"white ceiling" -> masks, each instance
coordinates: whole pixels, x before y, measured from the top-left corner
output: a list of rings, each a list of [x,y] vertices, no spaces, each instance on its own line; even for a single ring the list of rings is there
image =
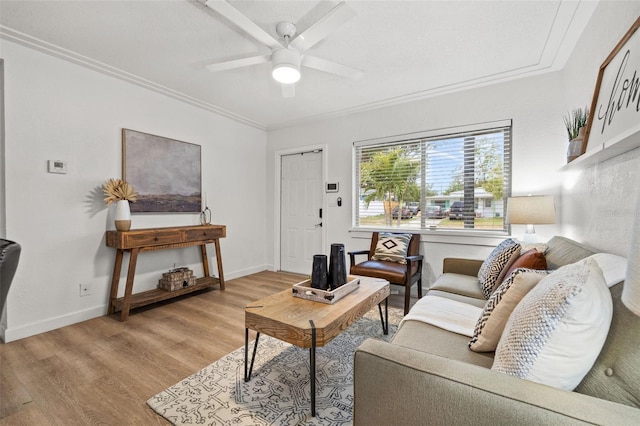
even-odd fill
[[[362,70],[365,76],[356,81],[307,68],[302,68],[302,79],[297,83],[295,98],[282,98],[280,86],[270,76],[270,63],[213,73],[203,67],[210,63],[256,55],[268,55],[270,51],[215,12],[196,1],[177,0],[99,1],[16,1],[0,0],[0,37],[29,46],[158,91],[260,128],[271,129],[328,116],[404,102],[462,89],[562,69],[598,2],[591,1],[489,1],[346,1],[356,15],[309,50],[308,54]],[[241,1],[229,0],[230,4],[276,38],[275,25],[281,21],[295,22],[300,33],[336,5],[335,1]]]

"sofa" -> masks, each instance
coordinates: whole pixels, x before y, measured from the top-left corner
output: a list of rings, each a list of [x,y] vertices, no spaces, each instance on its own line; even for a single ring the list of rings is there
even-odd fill
[[[590,424],[640,425],[640,319],[621,303],[623,281],[610,287],[612,312],[610,325],[604,335],[602,349],[594,356],[595,362],[572,392],[492,370],[496,352],[476,352],[469,349],[470,337],[421,321],[407,320],[402,322],[390,343],[370,338],[359,346],[354,355],[354,425],[482,425],[486,424],[531,425]],[[478,284],[478,276],[483,260],[444,259],[443,273],[429,289],[424,297],[437,296],[481,308],[488,302]],[[557,236],[547,242],[545,251],[546,269],[553,270],[582,261],[597,251],[566,238]],[[413,312],[422,299],[408,312]]]

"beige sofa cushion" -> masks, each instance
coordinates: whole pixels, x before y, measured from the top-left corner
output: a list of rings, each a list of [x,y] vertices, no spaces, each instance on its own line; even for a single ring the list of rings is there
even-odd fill
[[[640,408],[640,351],[638,347],[640,340],[640,318],[625,307],[621,300],[621,295],[624,282],[610,288],[613,302],[613,316],[607,339],[603,348],[593,367],[574,391],[581,393],[635,407]]]
[[[429,290],[437,290],[469,297],[481,300],[483,304],[487,301],[486,300],[480,288],[478,277],[453,273],[447,273],[440,276]]]
[[[484,367],[489,369],[493,362],[493,353],[477,353],[469,350],[468,345],[469,337],[447,331],[438,327],[419,321],[410,321],[403,322],[401,327],[397,331],[392,340],[393,344],[443,357],[468,363]]]

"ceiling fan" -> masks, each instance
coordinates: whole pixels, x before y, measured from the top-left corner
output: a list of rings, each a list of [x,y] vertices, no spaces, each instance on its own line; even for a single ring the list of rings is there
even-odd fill
[[[272,66],[272,77],[282,85],[282,92],[284,97],[293,97],[295,93],[295,84],[301,77],[300,67],[302,66],[353,79],[359,79],[363,75],[362,71],[313,56],[307,55],[305,52],[345,22],[355,16],[355,12],[342,1],[308,28],[300,34],[296,34],[296,25],[290,22],[281,22],[276,25],[276,31],[280,39],[276,39],[224,0],[205,0],[204,4],[237,26],[258,41],[271,49],[271,55],[254,56],[228,61],[209,64],[205,67],[210,71],[215,72],[271,62]]]

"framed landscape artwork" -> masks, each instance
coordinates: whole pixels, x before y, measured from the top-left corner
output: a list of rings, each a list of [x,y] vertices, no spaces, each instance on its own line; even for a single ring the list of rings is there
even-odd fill
[[[600,68],[591,105],[582,152],[600,148],[622,140],[640,131],[640,18],[638,18],[603,63]]]
[[[201,146],[176,140],[127,129],[122,129],[123,168],[123,179],[132,185],[138,195],[137,201],[131,204],[131,212],[201,212]]]

